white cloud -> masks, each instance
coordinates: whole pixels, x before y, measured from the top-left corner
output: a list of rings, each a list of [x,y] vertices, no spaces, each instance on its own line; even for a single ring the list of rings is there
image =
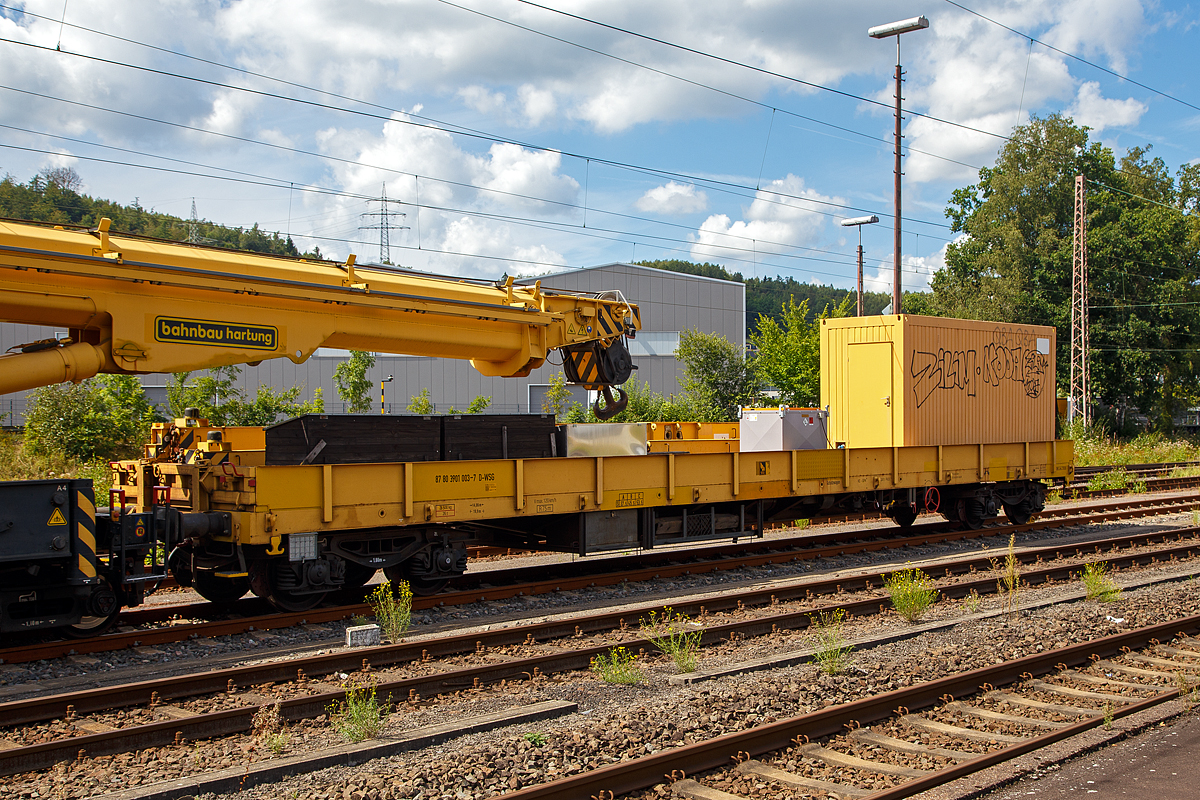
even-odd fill
[[[901,278],[901,283],[903,291],[929,291],[930,282],[934,274],[945,266],[946,251],[949,243],[945,243],[941,248],[931,254],[923,256],[902,255],[903,268]],[[893,258],[889,256],[870,267],[864,267],[864,291],[891,293],[894,279]]]
[[[421,252],[405,251],[399,258],[410,265],[458,274],[494,275],[505,270],[512,273],[545,265],[561,265],[569,262],[548,242],[544,229],[509,225],[504,221],[463,213],[468,211],[551,218],[574,214],[580,184],[561,172],[561,153],[529,150],[513,144],[493,144],[484,155],[461,150],[448,132],[404,124],[405,115],[396,115],[378,135],[358,129],[320,131],[319,140],[327,152],[358,164],[335,163],[331,170],[333,181],[347,192],[376,197],[386,181],[388,196],[406,204],[396,209],[408,213],[409,241],[420,235]],[[362,200],[339,198],[326,201],[331,216],[350,217],[367,209]]]
[[[537,126],[555,115],[558,110],[556,98],[552,91],[538,88],[532,84],[523,84],[517,94],[521,102],[524,114],[530,125]]]
[[[1122,100],[1103,98],[1098,82],[1085,82],[1080,87],[1075,102],[1065,111],[1077,124],[1087,126],[1099,132],[1109,127],[1125,127],[1136,125],[1148,108],[1145,104],[1131,98]]]
[[[693,184],[681,184],[671,181],[666,184],[651,189],[635,202],[636,207],[643,212],[668,215],[682,215],[701,212],[708,208],[708,198],[705,192],[699,189]]]
[[[692,258],[699,261],[730,259],[751,261],[759,254],[789,253],[791,246],[808,244],[816,240],[824,226],[826,217],[814,209],[816,205],[804,199],[844,203],[838,198],[827,197],[805,187],[803,178],[788,174],[786,178],[774,181],[768,187],[757,191],[755,199],[744,213],[745,219],[733,221],[727,214],[715,214],[706,219],[694,236],[691,251]]]
[[[491,115],[503,110],[506,103],[506,98],[504,94],[499,92],[489,92],[484,86],[472,85],[458,89],[458,95],[468,107],[482,114]]]

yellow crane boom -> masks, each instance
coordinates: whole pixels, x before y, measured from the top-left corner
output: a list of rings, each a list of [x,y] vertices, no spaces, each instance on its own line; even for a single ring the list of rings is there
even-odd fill
[[[597,412],[608,417],[624,407],[624,392],[616,401],[610,391],[628,378],[633,366],[624,340],[641,327],[638,308],[617,293],[586,294],[560,293],[514,283],[512,278],[491,282],[434,276],[400,269],[356,266],[354,254],[344,263],[281,257],[138,238],[110,232],[110,219],[87,231],[0,220],[0,320],[68,328],[69,338],[29,343],[0,358],[0,394],[68,381],[77,382],[100,373],[135,374],[188,371],[282,357],[301,364],[319,347],[466,359],[485,376],[526,376],[554,350],[562,350],[567,381],[603,391],[608,404]]]

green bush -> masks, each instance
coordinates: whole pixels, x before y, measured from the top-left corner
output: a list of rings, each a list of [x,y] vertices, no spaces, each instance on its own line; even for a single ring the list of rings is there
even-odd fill
[[[821,671],[831,676],[841,673],[845,668],[849,660],[849,655],[853,648],[845,643],[843,629],[846,613],[843,608],[830,612],[822,612],[817,615],[810,615],[808,637],[814,647],[813,662]]]
[[[327,710],[331,724],[338,733],[349,742],[354,743],[377,737],[383,730],[390,711],[390,700],[381,704],[376,697],[376,685],[357,684],[352,682],[346,686],[346,696],[344,701],[332,703]]]
[[[590,670],[608,683],[626,684],[630,685],[640,683],[644,677],[637,663],[638,656],[629,652],[624,646],[613,648],[606,654],[598,655],[592,659]]]
[[[1085,565],[1081,578],[1085,588],[1087,600],[1099,600],[1103,602],[1112,602],[1120,599],[1121,591],[1111,579],[1108,574],[1108,562],[1093,562]]]
[[[366,599],[371,608],[384,636],[392,643],[399,642],[410,626],[413,596],[408,581],[400,581],[393,592],[391,581],[376,586]]]
[[[888,576],[884,576],[885,586],[896,609],[906,621],[913,622],[919,619],[936,600],[937,592],[933,580],[924,574],[920,569],[909,568],[897,571]]]
[[[691,620],[684,614],[672,612],[671,608],[665,608],[661,617],[655,611],[651,611],[649,620],[640,620],[641,632],[663,653],[671,657],[680,673],[689,673],[695,671],[698,659],[698,654],[704,629],[691,629]]]
[[[105,375],[89,379],[77,384],[64,383],[39,388],[32,393],[30,407],[26,415],[24,444],[32,454],[39,456],[60,455],[83,461],[96,459],[109,460],[138,456],[153,422],[160,419],[136,378],[132,376]]]
[[[200,416],[216,426],[265,426],[274,424],[280,420],[308,413],[320,413],[324,411],[323,391],[318,387],[311,401],[301,402],[297,400],[304,386],[298,385],[279,390],[264,385],[260,387],[253,401],[247,401],[235,382],[242,369],[236,365],[212,369],[208,374],[192,379],[189,372],[175,373],[167,387],[170,412],[176,418],[182,417],[186,408],[193,407],[199,409]]]

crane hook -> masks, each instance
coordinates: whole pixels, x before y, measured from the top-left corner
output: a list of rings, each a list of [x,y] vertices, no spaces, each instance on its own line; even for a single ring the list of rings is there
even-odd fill
[[[613,386],[606,385],[601,388],[601,395],[593,402],[593,412],[598,419],[606,421],[612,418],[625,409],[628,403],[628,394],[619,387],[615,387],[619,397],[614,399],[612,392]],[[602,396],[605,402],[601,407],[600,400]]]

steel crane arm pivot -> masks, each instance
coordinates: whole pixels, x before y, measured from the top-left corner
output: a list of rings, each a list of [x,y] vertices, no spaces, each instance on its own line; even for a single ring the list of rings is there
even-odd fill
[[[284,357],[301,364],[319,347],[465,359],[486,376],[526,376],[554,350],[562,351],[567,380],[610,395],[611,387],[624,383],[633,368],[624,339],[641,327],[638,308],[616,293],[588,294],[560,293],[515,283],[510,277],[496,283],[436,276],[400,269],[357,266],[352,254],[345,264],[272,256],[110,234],[110,221],[105,219],[91,231],[0,220],[0,320],[68,329],[68,340],[31,343],[0,357],[0,394],[66,381],[77,382],[99,373],[134,374],[189,371]],[[620,411],[611,404],[597,411],[607,417]]]

